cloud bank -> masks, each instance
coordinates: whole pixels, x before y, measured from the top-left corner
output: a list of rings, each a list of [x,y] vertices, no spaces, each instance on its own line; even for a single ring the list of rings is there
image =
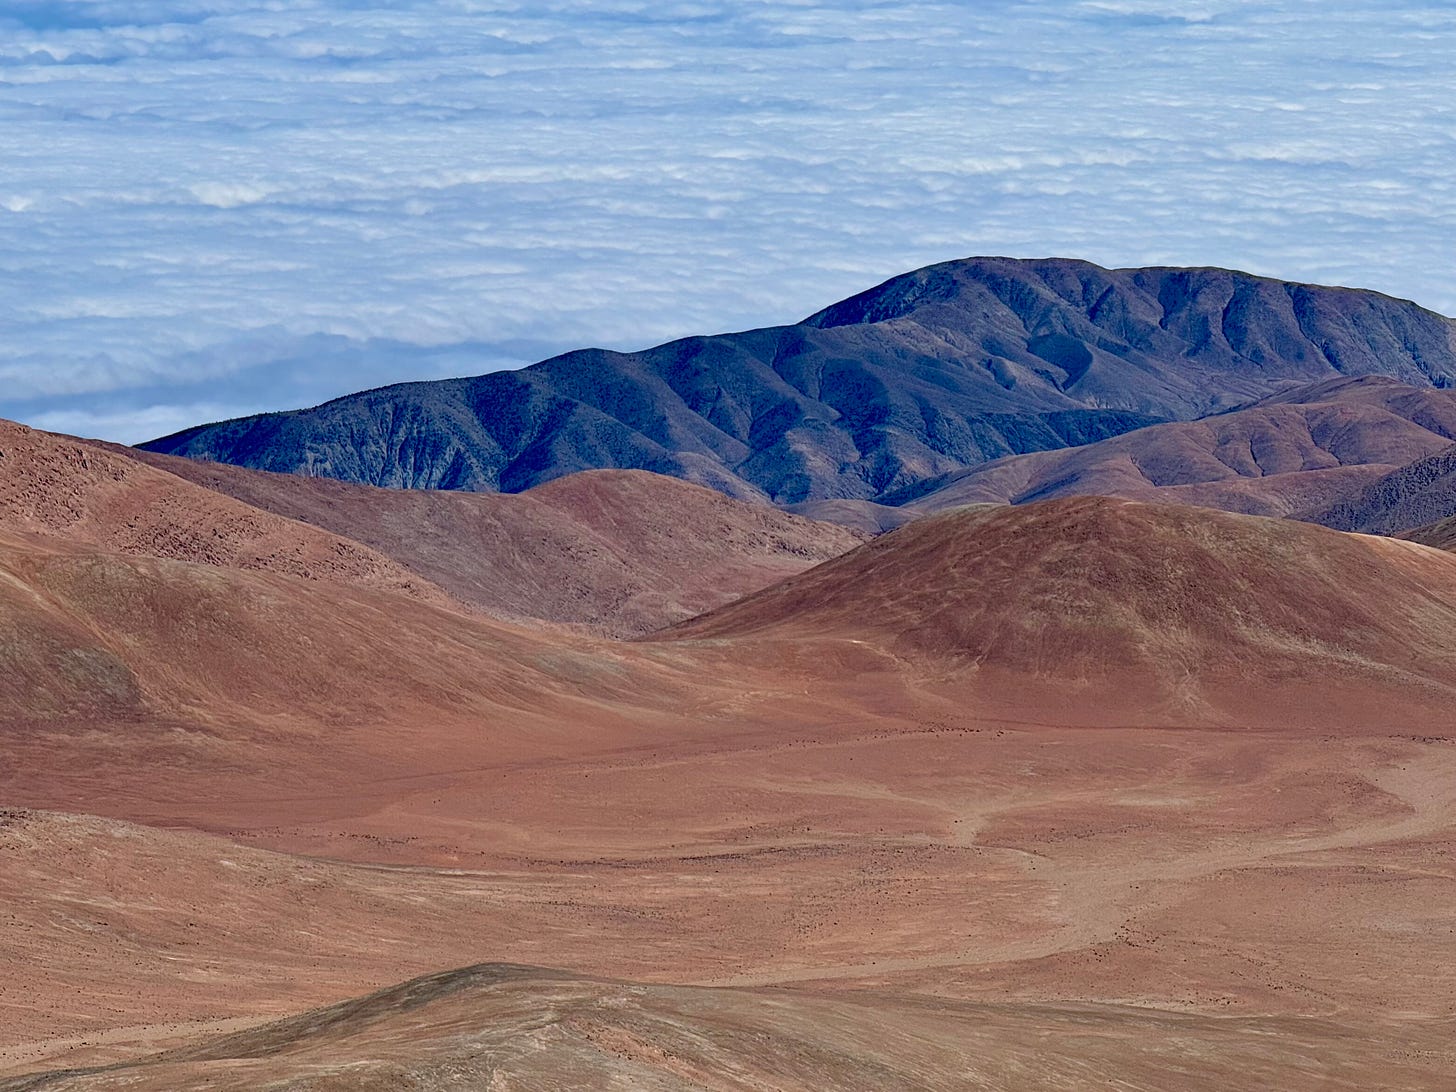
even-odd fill
[[[675,336],[790,321],[907,268],[967,254],[1067,255],[1113,265],[1214,263],[1288,278],[1369,286],[1456,313],[1456,65],[1456,7],[1448,3],[1281,0],[983,0],[977,4],[723,0],[452,0],[376,5],[358,0],[11,0],[0,12],[0,417],[132,442],[206,419],[310,403],[367,386],[514,366],[583,345],[638,348]]]

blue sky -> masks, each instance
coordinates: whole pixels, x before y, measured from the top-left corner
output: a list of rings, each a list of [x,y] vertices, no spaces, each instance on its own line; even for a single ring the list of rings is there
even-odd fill
[[[1111,265],[1219,264],[1282,277],[1374,287],[1456,314],[1456,3],[1222,0],[995,0],[961,4],[796,0],[409,2],[380,6],[357,0],[5,0],[0,14],[0,414],[43,427],[134,442],[206,419],[297,406],[388,381],[478,373],[590,344],[635,349],[680,335],[788,322],[903,270],[970,254],[1073,255]]]

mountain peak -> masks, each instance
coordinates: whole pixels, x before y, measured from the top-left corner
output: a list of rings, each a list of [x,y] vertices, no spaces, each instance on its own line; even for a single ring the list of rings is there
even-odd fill
[[[151,450],[385,486],[517,492],[576,471],[603,468],[642,469],[679,477],[738,497],[788,503],[840,499],[862,500],[1009,455],[1082,445],[1165,420],[1195,418],[1255,402],[1297,385],[1373,374],[1428,388],[1456,383],[1456,322],[1376,293],[1293,284],[1221,269],[1105,269],[1081,260],[990,257],[941,263],[893,279],[790,326],[679,340],[632,354],[583,349],[518,371],[380,389],[293,413],[267,415],[194,428],[143,446]]]

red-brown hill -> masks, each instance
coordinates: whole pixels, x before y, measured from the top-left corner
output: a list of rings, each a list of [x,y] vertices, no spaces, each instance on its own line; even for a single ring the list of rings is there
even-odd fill
[[[264,471],[118,448],[136,459],[257,508],[322,528],[365,544],[444,588],[462,602],[497,615],[577,625],[611,636],[639,635],[716,607],[853,548],[867,536],[836,525],[800,518],[766,505],[744,502],[681,480],[643,471],[619,470],[588,471],[558,479],[520,494],[482,494],[435,490],[397,490]]]
[[[1081,447],[1008,457],[946,477],[929,493],[922,487],[906,506],[916,511],[937,511],[966,503],[989,502],[1023,503],[1069,496],[1100,495],[1164,503],[1191,504],[1257,515],[1284,515],[1322,508],[1350,498],[1394,469],[1441,451],[1456,438],[1456,392],[1408,386],[1380,375],[1331,380],[1287,391],[1242,410],[1191,421],[1156,425]]]
[[[1456,558],[1412,543],[1345,534],[1297,522],[1100,498],[1075,498],[1015,507],[954,511],[921,519],[809,572],[666,632],[664,639],[749,639],[754,643],[835,639],[879,647],[956,685],[980,681],[991,687],[1061,692],[1082,705],[1094,698],[1106,716],[1132,709],[1216,713],[1234,723],[1266,720],[1283,707],[1313,724],[1396,716],[1401,704],[1431,708],[1456,697]]]
[[[143,816],[162,814],[171,800],[196,820],[224,821],[231,801],[248,812],[279,807],[266,801],[320,796],[362,808],[367,786],[386,789],[435,772],[644,739],[682,699],[683,684],[637,655],[612,643],[518,627],[390,592],[158,558],[105,554],[50,538],[0,535],[0,741],[7,759],[0,771],[0,794],[10,801],[126,815],[144,798]]]
[[[1456,444],[1402,466],[1379,478],[1354,494],[1343,497],[1331,505],[1298,513],[1300,518],[1342,530],[1376,534],[1398,534],[1456,516]]]
[[[1456,515],[1404,532],[1397,537],[1447,551],[1456,552]]]
[[[111,450],[0,420],[0,528],[7,532],[60,538],[75,547],[93,547],[103,552],[188,561],[243,570],[280,573],[333,584],[397,592],[427,601],[445,603],[449,598],[440,588],[369,547],[309,525],[259,509],[165,473]]]

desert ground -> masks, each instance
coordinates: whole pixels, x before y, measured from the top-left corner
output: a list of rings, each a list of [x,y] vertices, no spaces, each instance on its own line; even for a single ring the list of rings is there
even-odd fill
[[[64,511],[23,509],[14,487],[0,549],[0,1089],[383,1088],[1441,1089],[1456,1067],[1456,557],[1427,546],[1254,517],[1091,497],[933,514],[815,566],[817,548],[843,530],[797,520],[763,558],[763,538],[733,538],[739,598],[688,620],[675,600],[642,635],[646,591],[610,590],[571,617],[498,616],[373,546],[109,452],[21,433],[2,444],[65,485]],[[127,521],[156,490],[227,540]],[[537,578],[521,557],[457,584]],[[614,479],[587,480],[571,511],[599,511]],[[671,525],[691,525],[696,495],[671,482]]]

